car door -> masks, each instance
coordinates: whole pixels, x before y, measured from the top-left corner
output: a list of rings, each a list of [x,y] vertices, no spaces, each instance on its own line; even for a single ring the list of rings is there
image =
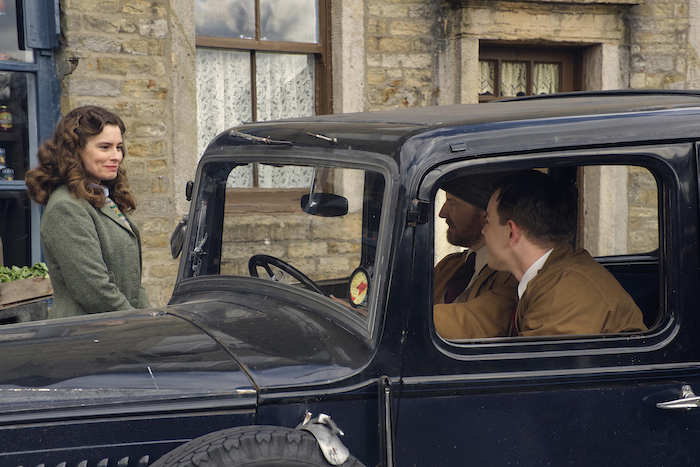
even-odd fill
[[[645,232],[658,242],[657,249],[621,254],[613,250],[597,257],[629,292],[644,312],[649,330],[643,333],[586,336],[506,337],[448,342],[437,334],[432,323],[432,281],[420,280],[433,266],[434,222],[415,225],[415,252],[413,272],[415,286],[402,373],[402,390],[397,412],[395,438],[396,466],[462,465],[466,466],[555,465],[599,466],[604,465],[696,465],[700,455],[700,412],[692,391],[700,391],[700,324],[698,314],[697,164],[695,147],[689,143],[660,145],[496,157],[485,162],[467,161],[444,166],[426,176],[418,192],[418,198],[433,202],[439,186],[453,174],[477,173],[530,168],[549,170],[567,168],[575,169],[580,196],[595,198],[584,184],[584,173],[623,170],[623,178],[611,179],[613,189],[623,187],[626,193],[614,195],[599,186],[595,203],[581,202],[582,220],[590,228],[593,221],[585,218],[593,207],[607,203],[614,211],[620,203],[610,202],[609,196],[621,196],[627,206],[626,241],[634,244]],[[596,218],[613,230],[621,222],[613,214],[603,212]],[[634,178],[638,171],[646,172],[643,183]],[[645,212],[639,197],[654,209]],[[587,232],[579,226],[579,241]],[[607,239],[604,227],[600,241]]]

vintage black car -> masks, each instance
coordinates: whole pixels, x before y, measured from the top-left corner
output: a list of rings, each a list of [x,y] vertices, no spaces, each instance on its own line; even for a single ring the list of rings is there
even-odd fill
[[[188,191],[192,208],[173,238],[174,254],[181,252],[177,285],[167,307],[0,326],[0,466],[273,465],[456,466],[556,465],[596,466],[696,466],[700,459],[700,398],[692,392],[700,387],[700,252],[698,248],[700,92],[620,92],[542,96],[480,105],[446,106],[249,123],[224,132],[209,144]],[[535,167],[578,186],[580,210],[577,244],[588,249],[621,283],[643,311],[648,331],[622,334],[492,338],[449,341],[436,333],[432,317],[433,267],[443,254],[444,220],[438,218],[443,184],[457,177],[480,177]]]

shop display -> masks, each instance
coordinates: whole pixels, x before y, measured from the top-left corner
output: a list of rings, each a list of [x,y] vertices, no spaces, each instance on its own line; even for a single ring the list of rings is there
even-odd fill
[[[13,127],[13,118],[11,113],[7,106],[3,105],[0,108],[0,131],[12,131]]]

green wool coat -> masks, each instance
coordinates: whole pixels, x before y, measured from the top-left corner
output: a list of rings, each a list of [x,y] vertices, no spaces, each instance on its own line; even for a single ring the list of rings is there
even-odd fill
[[[41,241],[54,292],[53,301],[49,317],[54,318],[137,308],[146,308],[151,305],[141,283],[142,263],[140,234],[132,220],[128,218],[131,229],[106,205],[98,210],[84,199],[76,199],[69,192],[66,186],[62,184],[52,193],[46,206],[41,221]]]

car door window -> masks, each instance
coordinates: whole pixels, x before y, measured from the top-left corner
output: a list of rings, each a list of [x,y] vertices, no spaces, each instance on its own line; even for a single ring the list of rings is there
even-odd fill
[[[604,282],[618,281],[643,313],[646,328],[656,325],[659,312],[658,232],[658,189],[656,180],[648,168],[628,165],[592,165],[550,168],[541,166],[533,168],[563,182],[576,190],[578,208],[577,227],[571,241],[572,247],[589,253],[613,275]],[[491,272],[483,257],[493,259],[494,251],[485,252],[486,247],[481,232],[485,194],[501,175],[497,173],[458,177],[447,182],[441,189],[444,193],[442,205],[436,205],[436,251],[443,250],[438,245],[447,241],[459,250],[441,259],[434,270],[435,325],[437,332],[452,340],[512,336],[511,313],[519,299],[514,278],[508,280],[503,270]],[[451,295],[450,285],[455,282],[457,265],[465,263],[469,256],[476,256],[476,269],[468,283],[462,285],[464,292]],[[552,329],[568,333],[585,333],[598,327],[578,326],[565,323]],[[637,330],[637,325],[600,325],[600,333],[622,330]],[[442,238],[438,227],[448,227]],[[577,282],[567,285],[573,294]],[[538,326],[547,327],[548,323],[537,322]],[[479,251],[474,255],[468,254],[475,249]],[[512,296],[511,300],[504,298],[508,293]],[[595,319],[591,309],[589,319]],[[465,328],[460,333],[455,329],[460,327]]]

